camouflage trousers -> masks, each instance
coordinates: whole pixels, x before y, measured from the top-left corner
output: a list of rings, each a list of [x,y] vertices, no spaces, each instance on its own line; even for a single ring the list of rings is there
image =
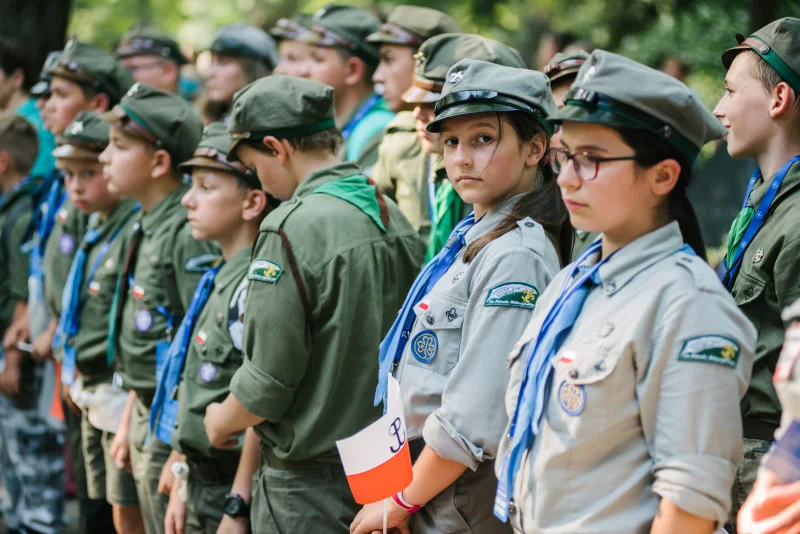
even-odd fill
[[[6,498],[2,505],[3,519],[9,529],[46,534],[60,534],[67,523],[64,506],[65,466],[64,431],[57,428],[42,415],[40,410],[19,407],[34,404],[18,398],[10,399],[0,396],[0,475],[6,491]],[[35,378],[41,379],[41,373],[36,373]]]

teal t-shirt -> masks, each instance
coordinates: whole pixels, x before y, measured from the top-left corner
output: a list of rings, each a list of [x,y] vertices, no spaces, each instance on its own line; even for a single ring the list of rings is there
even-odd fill
[[[39,151],[30,174],[34,176],[43,176],[52,170],[55,166],[55,159],[52,155],[55,145],[54,135],[45,128],[34,98],[31,98],[23,104],[17,109],[17,113],[33,124],[38,133]]]

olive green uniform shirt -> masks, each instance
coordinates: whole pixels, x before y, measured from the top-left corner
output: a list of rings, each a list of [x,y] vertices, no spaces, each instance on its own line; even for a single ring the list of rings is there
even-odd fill
[[[125,388],[134,390],[145,405],[149,406],[156,389],[156,370],[157,356],[165,357],[172,331],[167,332],[169,324],[176,331],[200,279],[218,253],[215,244],[193,240],[190,226],[185,223],[186,212],[180,203],[189,186],[183,184],[147,213],[140,213],[137,218],[143,232],[135,264],[132,269],[133,281],[129,285],[123,306],[121,322],[118,326],[117,365]]]
[[[350,435],[377,419],[382,411],[372,405],[377,381],[378,346],[395,318],[422,262],[423,248],[418,236],[391,200],[386,199],[389,217],[385,233],[355,205],[327,194],[311,194],[319,186],[360,173],[356,164],[342,163],[312,173],[302,181],[291,199],[269,214],[262,223],[248,274],[249,282],[244,330],[244,362],[231,381],[231,391],[248,411],[267,420],[254,428],[261,440],[270,465],[311,459],[332,463],[340,462],[334,441]],[[279,232],[281,229],[290,243],[298,274],[308,298],[313,325],[306,320],[306,311]]]
[[[36,186],[35,182],[30,181],[13,191],[10,191],[0,205],[0,336],[6,331],[12,322],[14,310],[17,302],[21,301],[28,302],[29,252],[23,251],[23,242],[30,226],[33,213],[33,192]],[[13,216],[13,220],[8,219]]]
[[[575,232],[571,258],[575,262],[583,252],[595,241],[596,241],[600,234],[597,232],[591,232],[583,230],[576,230]]]
[[[53,228],[45,246],[44,259],[44,296],[51,315],[56,318],[60,316],[63,292],[75,254],[88,226],[88,217],[67,198],[57,213]]]
[[[125,238],[129,233],[135,221],[134,211],[136,203],[130,199],[122,202],[105,221],[97,216],[90,218],[87,230],[97,228],[102,236],[94,245],[90,245],[82,274],[80,312],[77,331],[73,341],[76,353],[77,367],[84,379],[84,386],[90,386],[109,380],[114,372],[107,362],[109,319],[116,286],[125,248]],[[101,258],[100,254],[105,245],[118,228],[120,230]],[[91,268],[99,258],[99,264],[91,279],[87,279]]]
[[[760,229],[746,249],[731,292],[738,306],[756,327],[758,334],[753,371],[750,386],[742,402],[742,415],[745,420],[754,419],[776,428],[780,425],[781,406],[772,381],[787,325],[781,318],[781,311],[800,297],[800,198],[800,164],[796,163],[789,169]],[[771,178],[756,185],[747,204],[756,208],[766,193],[771,182]]]
[[[224,264],[215,277],[212,292],[198,317],[187,348],[186,358],[177,396],[179,404],[176,427],[171,438],[175,449],[189,457],[199,459],[235,460],[239,457],[241,446],[223,449],[218,449],[211,446],[205,431],[204,420],[206,409],[212,402],[221,402],[228,396],[231,378],[242,363],[242,334],[247,288],[246,276],[251,252],[247,247]]]

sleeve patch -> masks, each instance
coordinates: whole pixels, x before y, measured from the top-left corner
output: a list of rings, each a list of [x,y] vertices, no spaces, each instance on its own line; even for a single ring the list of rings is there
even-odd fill
[[[486,306],[495,306],[514,307],[533,310],[540,294],[538,289],[531,285],[519,282],[508,282],[494,287],[490,289],[484,304]]]
[[[697,337],[688,339],[684,343],[678,358],[681,361],[689,361],[711,363],[731,368],[736,368],[740,354],[740,348],[737,342],[723,336],[713,335]]]
[[[202,254],[188,259],[185,265],[186,272],[203,273],[213,267],[216,262],[220,259],[219,255],[210,253],[206,254]]]
[[[278,281],[282,273],[282,267],[276,263],[266,259],[254,259],[250,265],[248,271],[247,279],[275,284]]]

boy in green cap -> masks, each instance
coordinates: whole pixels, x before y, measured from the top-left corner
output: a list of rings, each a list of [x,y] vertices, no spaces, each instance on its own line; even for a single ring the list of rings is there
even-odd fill
[[[9,330],[13,322],[26,321],[29,253],[23,243],[34,211],[34,197],[37,186],[37,179],[27,178],[35,160],[38,149],[35,127],[14,112],[2,112],[0,116],[0,270],[0,329],[5,339],[0,353],[3,357],[3,368],[0,379],[0,472],[6,494],[2,507],[3,522],[11,530],[49,534],[59,534],[65,525],[63,485],[64,478],[63,433],[53,428],[38,409],[36,401],[42,381],[42,366],[32,366],[30,358],[23,356],[17,339],[9,339]]]
[[[240,516],[249,517],[240,497],[229,495],[239,461],[241,445],[220,449],[211,446],[206,435],[203,420],[208,404],[225,400],[229,392],[230,379],[242,363],[242,331],[248,280],[246,280],[252,244],[257,238],[261,221],[270,209],[270,204],[255,173],[245,168],[241,163],[227,161],[230,138],[224,123],[214,123],[206,128],[193,158],[179,166],[192,174],[192,187],[183,198],[193,235],[198,240],[219,242],[223,260],[208,271],[197,287],[194,297],[167,355],[167,363],[156,391],[150,414],[151,433],[179,453],[178,462],[186,466],[188,473],[181,482],[173,484],[165,527],[167,532],[216,533],[224,516],[230,521]]]
[[[251,498],[251,481],[261,447],[263,461],[257,485],[252,492],[251,524],[254,532],[345,532],[357,511],[334,442],[359,430],[381,414],[370,406],[375,384],[375,349],[391,324],[422,261],[422,247],[418,236],[394,204],[364,177],[354,163],[343,163],[336,155],[341,136],[334,124],[333,88],[316,82],[288,76],[273,76],[255,82],[236,95],[230,128],[233,141],[229,155],[257,172],[265,191],[284,202],[263,220],[248,271],[247,307],[243,344],[244,361],[230,383],[231,393],[222,404],[212,403],[206,411],[205,426],[212,447],[230,446],[249,427],[232,492],[246,502]]]
[[[308,23],[310,29],[298,38],[313,46],[309,66],[309,78],[334,88],[336,112],[336,124],[344,139],[338,154],[342,160],[357,162],[368,176],[377,159],[378,149],[385,128],[395,115],[380,96],[374,93],[372,76],[379,63],[379,50],[375,44],[368,41],[368,36],[380,30],[380,21],[366,10],[346,5],[330,4],[318,11]]]
[[[53,346],[62,357],[61,382],[69,388],[82,413],[81,428],[82,446],[89,499],[107,501],[113,508],[113,528],[121,534],[143,532],[143,525],[135,492],[135,484],[130,473],[105,460],[104,449],[108,449],[113,435],[113,416],[103,417],[108,408],[97,403],[128,396],[119,387],[112,385],[113,367],[107,361],[108,322],[118,275],[125,236],[129,234],[138,208],[133,200],[122,200],[108,190],[99,156],[108,145],[109,125],[93,112],[81,112],[67,128],[54,155],[64,176],[65,185],[74,206],[89,217],[87,232],[78,247],[64,287],[61,313]]]
[[[187,190],[177,165],[191,158],[202,133],[202,123],[190,104],[177,95],[137,82],[105,118],[111,122],[110,143],[101,156],[110,192],[138,201],[141,207],[124,252],[109,328],[109,358],[114,358],[124,387],[131,392],[117,432],[109,449],[110,456],[120,467],[130,463],[147,533],[162,533],[168,498],[158,492],[161,471],[171,451],[169,446],[155,439],[147,441],[149,410],[166,352],[174,332],[186,311],[199,279],[216,257],[216,246],[193,240],[180,200]]]
[[[444,245],[454,227],[472,209],[463,203],[448,180],[441,156],[438,134],[428,133],[426,125],[433,120],[434,104],[438,99],[445,82],[447,70],[459,60],[468,58],[486,61],[509,67],[525,68],[524,61],[517,51],[499,42],[478,35],[449,33],[433,37],[424,42],[415,56],[416,66],[411,86],[403,94],[403,100],[414,109],[416,140],[404,147],[396,146],[381,148],[382,156],[376,167],[376,182],[396,200],[400,209],[428,243],[426,261],[432,259]]]
[[[728,253],[720,268],[723,281],[741,309],[756,326],[759,333],[751,384],[741,404],[744,433],[744,458],[737,473],[731,522],[735,529],[736,513],[752,488],[761,459],[766,452],[780,423],[781,407],[771,379],[781,350],[786,325],[781,318],[781,311],[800,296],[800,240],[796,239],[800,216],[800,73],[800,18],[783,18],[770,23],[747,38],[737,34],[738,46],[723,53],[722,60],[728,71],[725,81],[726,91],[714,112],[726,128],[729,154],[735,158],[755,157],[759,166],[751,178],[741,211],[732,224],[728,239]]]
[[[309,64],[312,46],[298,39],[308,29],[305,25],[311,19],[311,15],[298,14],[290,19],[282,17],[268,33],[276,40],[278,47],[279,61],[273,73],[308,78],[309,74]]]
[[[169,92],[177,93],[179,89],[180,69],[187,61],[176,41],[162,32],[153,28],[143,27],[134,27],[123,36],[115,51],[115,55],[123,66],[129,69],[134,79]]]

